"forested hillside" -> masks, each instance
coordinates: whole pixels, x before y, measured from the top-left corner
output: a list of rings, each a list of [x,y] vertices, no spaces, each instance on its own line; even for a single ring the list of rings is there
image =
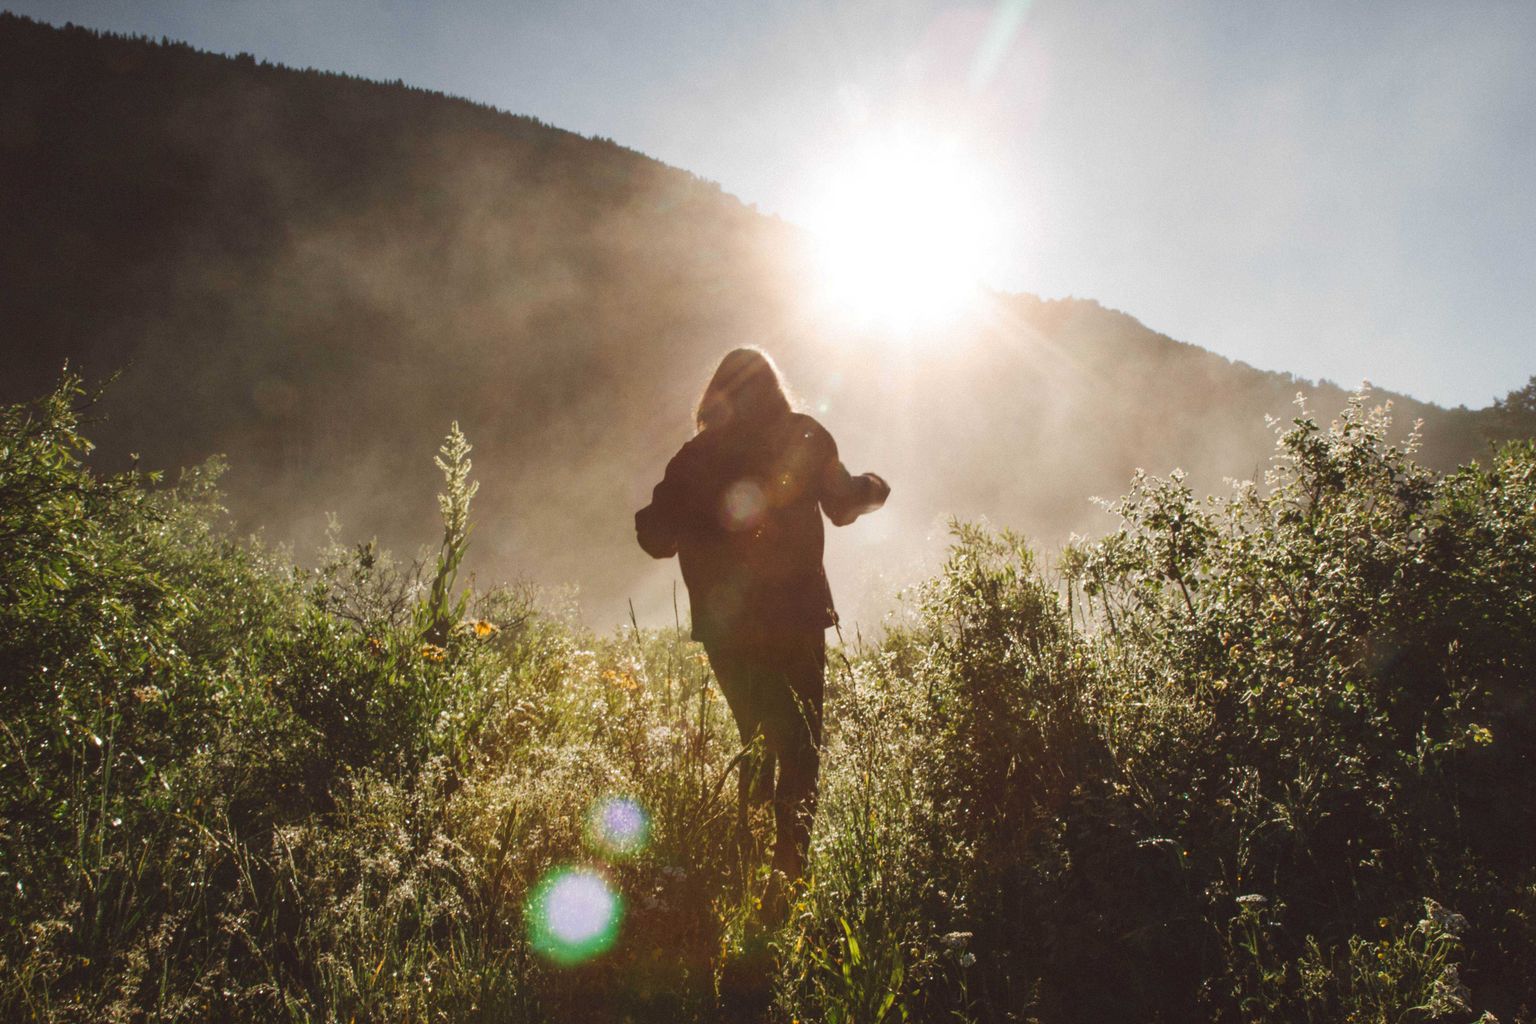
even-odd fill
[[[1113,524],[1088,498],[1117,493],[1134,470],[1183,468],[1203,486],[1253,474],[1274,448],[1266,414],[1289,418],[1298,389],[1325,411],[1344,404],[1342,390],[1251,368],[1173,340],[1089,301],[1003,295],[939,332],[903,338],[851,327],[815,301],[803,234],[693,176],[616,145],[423,90],[198,53],[187,46],[56,29],[0,15],[0,332],[8,352],[0,399],[21,400],[51,389],[65,360],[94,380],[122,371],[98,409],[101,465],[177,468],[227,454],[226,488],[243,526],[312,550],[334,511],[348,533],[402,546],[430,532],[430,439],[456,418],[478,442],[484,485],[475,569],[579,588],[593,622],[615,623],[632,597],[646,622],[671,621],[671,567],[650,564],[633,544],[629,519],[690,427],[689,408],[718,354],[739,343],[760,343],[777,356],[806,408],[826,421],[854,470],[876,469],[894,483],[893,499],[882,516],[832,539],[831,571],[844,607],[869,626],[889,605],[890,592],[937,565],[949,515],[976,516],[1023,530],[1048,547]],[[1400,429],[1422,416],[1425,461],[1445,469],[1485,450],[1480,414],[1395,398]]]

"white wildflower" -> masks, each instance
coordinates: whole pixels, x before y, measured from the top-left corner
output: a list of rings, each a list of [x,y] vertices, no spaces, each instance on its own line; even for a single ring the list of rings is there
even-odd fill
[[[1468,921],[1464,916],[1443,906],[1433,899],[1425,897],[1424,901],[1426,917],[1417,923],[1419,932],[1441,931],[1452,936],[1459,936],[1468,928]]]
[[[973,937],[973,933],[966,931],[956,931],[945,934],[941,938],[941,942],[946,948],[953,949],[957,949],[965,947]]]

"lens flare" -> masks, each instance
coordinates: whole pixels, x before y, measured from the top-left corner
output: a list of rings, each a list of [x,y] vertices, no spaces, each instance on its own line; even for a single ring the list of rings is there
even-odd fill
[[[650,834],[650,820],[644,808],[635,800],[625,797],[612,797],[596,802],[588,816],[588,841],[600,852],[610,857],[621,858],[632,856],[642,851],[648,842]]]
[[[766,505],[765,495],[760,484],[753,480],[748,479],[735,482],[727,489],[722,500],[721,516],[723,524],[730,530],[743,530],[754,526],[761,518]]]
[[[556,963],[565,966],[574,965],[606,951],[615,941],[623,914],[622,900],[599,874],[589,869],[567,867],[554,870],[545,876],[532,892],[526,910],[530,942],[537,951]]]

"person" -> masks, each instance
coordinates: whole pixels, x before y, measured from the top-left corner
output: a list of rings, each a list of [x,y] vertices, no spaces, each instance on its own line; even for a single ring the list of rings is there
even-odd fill
[[[738,779],[743,821],[748,798],[772,799],[775,827],[772,868],[791,883],[803,875],[817,792],[826,658],[824,632],[838,621],[823,564],[823,511],[834,525],[843,526],[884,505],[890,486],[873,472],[853,477],[840,460],[834,439],[816,419],[793,410],[773,361],[760,349],[748,347],[726,353],[704,391],[695,414],[697,432],[670,461],[652,499],[635,517],[638,543],[653,558],[677,556],[692,607],[692,637],[702,643],[746,746],[761,734],[763,754],[755,763],[743,761]]]

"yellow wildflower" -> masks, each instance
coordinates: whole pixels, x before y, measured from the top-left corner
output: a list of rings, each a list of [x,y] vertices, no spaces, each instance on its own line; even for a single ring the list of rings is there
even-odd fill
[[[620,672],[613,669],[603,669],[602,678],[607,682],[622,690],[633,692],[638,691],[640,687],[638,680],[628,671]]]

